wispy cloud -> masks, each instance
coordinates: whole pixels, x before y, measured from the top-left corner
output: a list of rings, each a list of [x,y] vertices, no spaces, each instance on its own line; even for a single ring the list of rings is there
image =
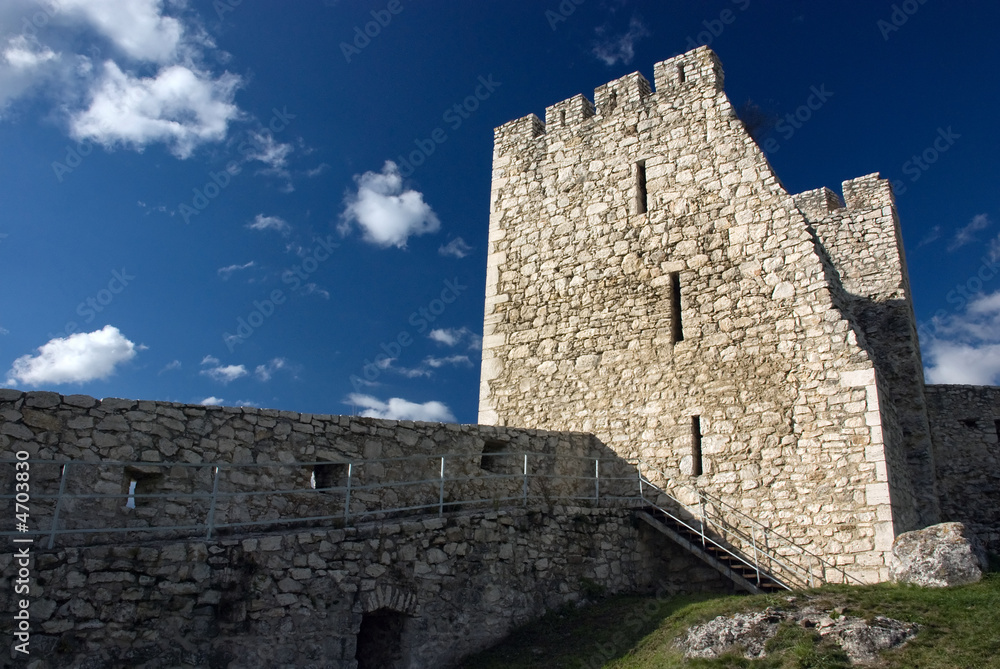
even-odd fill
[[[243,377],[247,376],[249,372],[244,365],[221,365],[219,360],[213,356],[208,355],[202,361],[202,366],[208,367],[198,372],[202,375],[222,384],[226,384]]]
[[[394,162],[388,160],[380,173],[368,172],[354,177],[358,190],[347,195],[346,205],[339,228],[342,234],[348,234],[355,223],[361,228],[365,241],[384,248],[390,247],[405,248],[408,239],[412,236],[437,232],[441,226],[438,218],[419,192],[405,189],[398,168]]]
[[[162,374],[166,372],[176,370],[181,368],[182,364],[180,360],[175,359],[163,367],[157,374]]]
[[[428,333],[428,337],[432,340],[446,346],[453,347],[464,344],[471,350],[477,350],[481,348],[482,344],[482,337],[466,327],[458,329],[433,329]]]
[[[917,249],[938,240],[942,235],[943,231],[941,225],[934,225],[932,228],[917,245]]]
[[[465,242],[462,237],[457,237],[441,247],[437,250],[441,256],[449,256],[459,258],[464,258],[472,251],[472,247]]]
[[[431,401],[420,404],[400,398],[393,398],[383,401],[369,395],[355,393],[348,396],[346,403],[359,408],[361,416],[398,420],[407,420],[437,422],[456,422],[455,417],[451,411],[443,402]]]
[[[925,377],[928,383],[988,385],[1000,385],[1000,291],[980,295],[967,304],[962,313],[935,319],[933,333],[922,342],[922,350],[925,363]]]
[[[950,253],[972,242],[977,241],[976,233],[991,225],[991,221],[987,214],[979,214],[974,216],[968,224],[957,230],[947,249]]]
[[[113,374],[118,366],[134,358],[139,350],[145,349],[126,338],[115,326],[107,325],[102,329],[87,333],[77,333],[64,338],[54,338],[39,347],[37,355],[24,355],[14,361],[6,382],[10,387],[19,383],[30,385],[78,383],[107,378]]]
[[[632,17],[627,32],[620,34],[611,34],[609,26],[601,26],[595,29],[596,38],[592,50],[593,55],[609,67],[620,63],[627,65],[633,61],[635,54],[635,45],[641,39],[651,34],[640,18]]]
[[[264,365],[258,365],[255,369],[254,375],[259,381],[266,382],[270,380],[275,372],[288,368],[288,361],[284,358],[275,358]]]
[[[271,230],[281,234],[286,235],[291,231],[291,226],[282,218],[275,216],[266,216],[262,214],[257,214],[253,222],[249,223],[246,227],[252,230],[263,231]]]
[[[451,365],[458,366],[465,366],[470,367],[472,364],[468,356],[464,355],[454,355],[441,358],[430,356],[424,359],[424,365],[425,364],[432,368],[438,368]]]
[[[220,268],[217,271],[218,275],[224,280],[228,280],[233,273],[251,268],[255,266],[255,261],[250,261],[242,265],[234,264],[226,267]]]

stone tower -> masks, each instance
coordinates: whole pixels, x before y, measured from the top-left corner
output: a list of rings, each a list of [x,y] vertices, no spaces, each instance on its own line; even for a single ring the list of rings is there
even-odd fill
[[[655,91],[638,72],[596,88],[593,103],[581,94],[546,108],[545,122],[532,115],[503,124],[495,133],[479,422],[487,424],[592,432],[623,456],[641,458],[661,470],[667,488],[688,485],[709,491],[869,581],[886,578],[886,555],[896,534],[937,520],[937,497],[920,359],[897,216],[889,183],[873,174],[843,183],[845,202],[826,188],[793,197],[787,192],[737,116],[723,90],[723,72],[715,53],[704,47],[654,65]]]

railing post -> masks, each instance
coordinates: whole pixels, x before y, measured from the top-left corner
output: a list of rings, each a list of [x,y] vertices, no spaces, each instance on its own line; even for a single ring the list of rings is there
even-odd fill
[[[760,565],[760,561],[756,539],[756,528],[751,526],[751,536],[754,554],[754,561],[756,572],[757,586],[761,586]]]
[[[523,470],[523,488],[522,490],[523,506],[527,507],[528,499],[528,488],[529,484],[528,479],[528,454],[524,453]]]
[[[704,550],[706,547],[706,531],[707,525],[706,504],[703,492],[699,490],[699,496],[701,516],[701,533],[703,548]]]
[[[595,502],[599,502],[600,497],[599,484],[599,459],[595,459]]]
[[[60,482],[56,506],[52,522],[52,526],[48,544],[48,548],[52,550],[54,543],[54,539],[57,532],[59,515],[63,497],[65,490],[66,480],[68,477],[69,463],[65,463],[61,469]]]
[[[220,474],[220,466],[218,465],[214,466],[213,478],[213,484],[210,502],[210,507],[208,515],[206,539],[211,540],[214,529],[214,524],[216,505],[218,485]]]
[[[439,502],[439,516],[443,514],[444,499],[445,467],[445,456],[442,456],[440,466]]]
[[[345,527],[349,524],[350,510],[352,474],[353,463],[349,462],[348,464],[346,488],[344,510],[344,523]]]

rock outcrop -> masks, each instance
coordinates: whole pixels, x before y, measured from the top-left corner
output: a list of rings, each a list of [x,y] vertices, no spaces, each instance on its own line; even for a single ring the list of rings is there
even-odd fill
[[[988,568],[988,562],[984,548],[976,536],[962,523],[948,522],[901,534],[894,541],[890,566],[891,579],[897,582],[929,587],[944,587],[978,582]]]

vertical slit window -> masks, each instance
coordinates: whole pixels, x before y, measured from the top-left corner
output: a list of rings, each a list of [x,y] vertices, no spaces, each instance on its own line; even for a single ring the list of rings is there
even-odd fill
[[[645,214],[648,210],[648,202],[647,185],[645,161],[639,161],[636,165],[636,214]]]
[[[678,82],[683,84],[686,80],[686,76],[684,64],[679,64],[677,67]]]
[[[681,312],[681,305],[680,282],[679,273],[675,272],[670,274],[671,298],[672,334],[672,339],[674,343],[680,342],[684,340]]]
[[[563,111],[560,111],[560,122],[561,126],[565,127],[566,125],[566,114],[565,110],[561,110]]]
[[[702,443],[702,434],[701,429],[700,416],[694,415],[692,419],[692,475],[699,476],[703,474]]]
[[[994,424],[997,437],[998,441],[999,444],[1000,442],[1000,419],[996,419],[998,420],[994,420]]]

